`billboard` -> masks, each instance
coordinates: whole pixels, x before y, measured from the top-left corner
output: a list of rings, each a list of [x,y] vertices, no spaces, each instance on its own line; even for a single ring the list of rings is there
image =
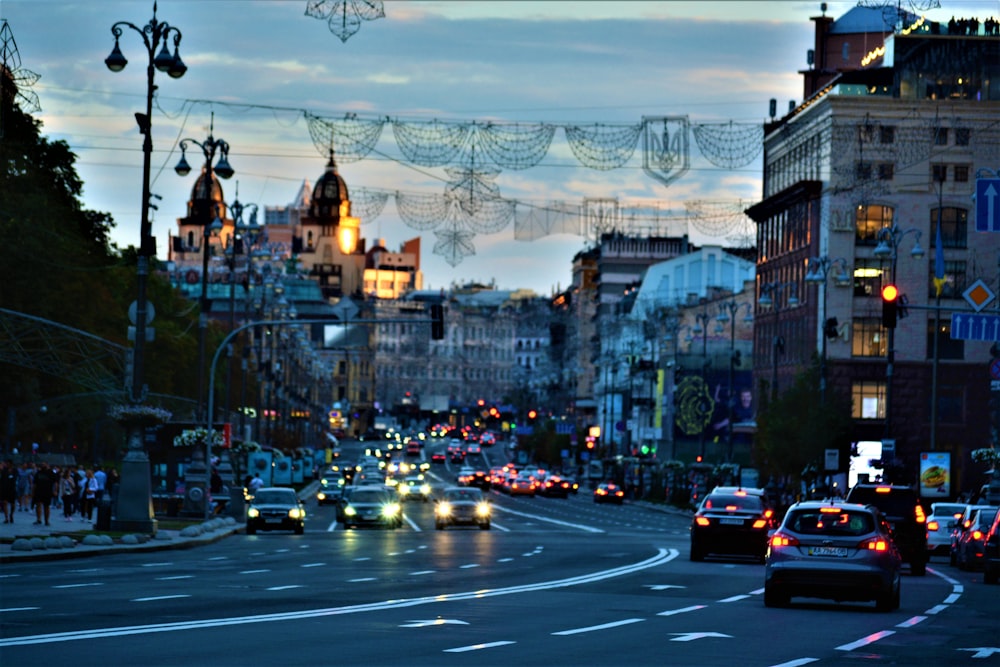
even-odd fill
[[[950,483],[951,473],[951,452],[933,451],[935,452],[921,452],[920,457],[919,484],[920,497],[924,498],[939,499],[948,499],[951,495]]]

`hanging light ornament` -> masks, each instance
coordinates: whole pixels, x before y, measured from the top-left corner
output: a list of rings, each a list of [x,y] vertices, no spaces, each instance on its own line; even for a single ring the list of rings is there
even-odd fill
[[[319,19],[327,19],[329,30],[344,43],[360,29],[361,21],[370,21],[385,17],[383,3],[379,0],[308,0],[305,15]]]

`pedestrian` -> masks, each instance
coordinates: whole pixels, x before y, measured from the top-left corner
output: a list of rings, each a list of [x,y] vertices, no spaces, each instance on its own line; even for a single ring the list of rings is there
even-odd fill
[[[252,496],[256,491],[264,486],[264,483],[259,473],[256,473],[250,483],[250,492]]]
[[[85,479],[81,491],[81,516],[83,521],[88,523],[92,521],[93,510],[97,492],[97,482],[94,476],[94,471],[88,468],[85,472]]]
[[[20,511],[28,513],[31,502],[33,478],[34,472],[32,464],[28,462],[22,462],[18,472],[16,487]]]
[[[112,503],[116,502],[118,487],[120,483],[120,475],[117,469],[112,466],[107,472],[106,491]]]
[[[46,462],[42,462],[39,466],[34,478],[33,493],[32,498],[34,502],[36,517],[35,525],[42,525],[43,521],[46,526],[50,526],[50,514],[52,501],[58,487],[58,478]]]
[[[2,504],[4,519],[4,523],[13,523],[14,519],[14,514],[17,503],[17,469],[12,460],[8,458],[0,469],[0,504]]]
[[[94,477],[97,482],[97,491],[95,499],[95,504],[100,504],[104,495],[106,488],[107,476],[101,465],[95,465],[94,470]]]
[[[60,493],[63,503],[63,512],[64,520],[71,522],[76,509],[76,501],[78,496],[75,476],[71,470],[67,468],[64,472],[60,480]]]

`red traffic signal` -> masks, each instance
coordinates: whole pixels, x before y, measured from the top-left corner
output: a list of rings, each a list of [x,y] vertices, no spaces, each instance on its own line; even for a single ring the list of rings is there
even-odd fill
[[[537,411],[533,409],[532,409],[528,411],[527,416],[529,420],[533,420],[536,419],[537,415]]]
[[[898,312],[899,290],[894,284],[888,284],[882,287],[882,325],[884,328],[891,329],[896,327]]]

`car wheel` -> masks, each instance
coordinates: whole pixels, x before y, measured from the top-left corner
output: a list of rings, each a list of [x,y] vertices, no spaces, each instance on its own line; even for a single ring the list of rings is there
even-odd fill
[[[789,604],[790,599],[788,594],[779,590],[774,586],[769,586],[765,585],[764,598],[764,603],[766,607],[774,608],[785,607]]]
[[[890,612],[899,608],[900,602],[900,591],[898,583],[889,590],[879,595],[876,599],[876,610],[880,612]]]
[[[957,558],[956,554],[954,550],[953,549],[950,553],[950,565],[953,567],[957,565]]]
[[[490,530],[491,526],[489,522],[485,522],[485,523],[480,524],[480,529],[483,530]]]
[[[699,562],[703,561],[705,557],[705,553],[693,543],[691,544],[689,559],[694,562]]]
[[[912,576],[925,576],[926,572],[926,561],[916,561],[910,563],[911,571]]]
[[[251,525],[248,525],[246,529],[246,534],[249,535],[255,535],[257,531],[256,527]]]

